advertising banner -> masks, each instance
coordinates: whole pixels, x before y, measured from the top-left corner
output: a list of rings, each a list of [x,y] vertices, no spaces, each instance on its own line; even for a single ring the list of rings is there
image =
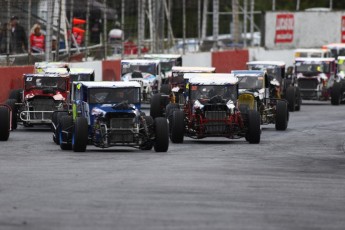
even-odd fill
[[[292,14],[288,14],[284,13],[286,14],[277,14],[276,17],[276,24],[275,39],[275,43],[291,43],[293,42],[294,28],[294,15]]]
[[[345,16],[342,16],[341,23],[341,43],[345,43]]]

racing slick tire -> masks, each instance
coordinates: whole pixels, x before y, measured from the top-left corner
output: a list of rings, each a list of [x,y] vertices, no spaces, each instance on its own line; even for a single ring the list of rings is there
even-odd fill
[[[173,143],[183,143],[184,137],[185,125],[184,116],[185,116],[184,112],[179,110],[176,110],[174,111],[173,112],[171,126],[171,133],[170,138]]]
[[[154,150],[157,152],[167,152],[169,145],[169,131],[168,124],[166,119],[162,117],[157,117],[159,118],[155,118],[154,122],[155,126],[155,135],[156,137],[154,145]]]
[[[59,126],[59,122],[62,116],[67,116],[68,114],[68,112],[54,112],[52,115],[52,126],[53,138],[54,144],[55,142],[58,146],[60,143]]]
[[[300,91],[300,90],[297,86],[296,88],[296,93],[297,101],[297,105],[295,107],[295,111],[300,111],[301,106],[302,102]]]
[[[163,115],[163,109],[161,103],[161,93],[156,93],[158,94],[154,94],[151,99],[150,112],[150,116],[152,116],[154,118],[158,117],[162,117]]]
[[[143,120],[144,119],[146,123],[147,129],[149,133],[148,135],[150,135],[152,133],[154,122],[153,118],[150,116],[143,116]],[[153,145],[152,141],[149,141],[145,143],[140,146],[139,149],[144,150],[151,150],[153,146]]]
[[[160,93],[161,93],[165,95],[169,95],[170,93],[170,85],[168,84],[162,84],[161,86]]]
[[[17,102],[16,99],[8,99],[6,102],[7,105],[11,108],[12,112],[12,130],[18,129],[17,128],[17,108],[15,104]]]
[[[341,84],[337,82],[335,82],[331,90],[331,104],[334,105],[339,105],[341,102]]]
[[[70,140],[68,140],[68,136],[70,136],[72,130],[73,124],[73,120],[72,116],[62,116],[59,122],[59,132],[60,148],[63,150],[70,150],[72,149],[72,145]],[[65,131],[69,132],[69,135],[63,135],[62,131]]]
[[[287,108],[287,103],[284,101],[277,101],[276,110],[276,115],[275,126],[276,130],[280,130],[282,131],[287,129],[288,123],[288,119],[289,119],[288,115],[289,112]]]
[[[74,152],[85,152],[86,150],[87,145],[88,141],[88,123],[86,118],[84,117],[77,117],[75,121],[75,123],[72,136],[72,148]]]
[[[286,91],[286,99],[288,103],[288,109],[289,111],[294,112],[295,110],[297,96],[296,98],[296,88],[293,86],[289,86]]]
[[[23,90],[21,89],[14,89],[16,90],[11,90],[9,95],[9,99],[15,99],[17,103],[20,103],[21,102],[22,94],[21,94]]]
[[[9,137],[10,133],[10,112],[8,108],[4,106],[1,106],[0,109],[0,141],[7,141]]]
[[[261,123],[260,113],[257,111],[253,110],[249,110],[248,115],[248,130],[246,134],[246,139],[249,143],[254,144],[260,143],[261,131],[260,125]]]

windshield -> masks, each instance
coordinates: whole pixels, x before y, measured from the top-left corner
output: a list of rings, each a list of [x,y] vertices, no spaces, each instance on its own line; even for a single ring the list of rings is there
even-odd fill
[[[329,73],[330,71],[330,64],[328,63],[312,63],[298,62],[294,65],[296,65],[296,73]]]
[[[215,96],[221,96],[224,100],[228,101],[229,100],[236,101],[237,97],[237,89],[236,85],[191,85],[190,88],[190,98],[191,100],[210,99]]]
[[[263,81],[263,77],[251,76],[239,76],[239,88],[242,89],[260,89],[264,88]]]
[[[31,76],[25,78],[25,88],[26,90],[31,89],[38,89],[51,88],[58,89],[64,91],[66,90],[66,78],[60,77],[39,77]]]
[[[132,104],[136,104],[140,102],[140,88],[91,88],[89,91],[89,102],[92,103],[110,104],[114,104],[126,101],[127,103]]]
[[[171,70],[174,65],[174,61],[168,61],[164,62],[161,62],[161,70],[166,72],[171,71]]]
[[[126,64],[122,64],[121,71],[122,71],[122,75],[129,73],[136,72],[149,73],[153,75],[157,75],[157,71],[156,66],[154,63],[139,64],[135,64],[125,63]]]
[[[76,81],[92,81],[93,79],[93,75],[91,74],[86,74],[80,73],[82,74],[71,74],[70,77],[71,82]]]
[[[278,79],[276,80],[281,80],[283,73],[282,74],[282,69],[278,66],[266,64],[259,64],[255,65],[248,65],[248,70],[257,70],[266,71],[269,76]]]

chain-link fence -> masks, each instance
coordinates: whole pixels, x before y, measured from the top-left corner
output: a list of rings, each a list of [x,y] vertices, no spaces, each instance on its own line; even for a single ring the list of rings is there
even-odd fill
[[[249,45],[259,45],[260,41],[259,34],[260,28],[256,26],[255,21],[260,21],[260,12],[254,12],[254,0],[248,0],[250,4],[244,5],[247,1],[209,0],[89,0],[82,1],[71,0],[0,0],[0,21],[1,25],[0,40],[0,65],[20,65],[31,64],[38,61],[66,61],[88,59],[103,59],[133,55],[140,55],[145,52],[156,53],[179,53],[205,51],[230,48]],[[233,33],[237,33],[237,41],[234,37]]]

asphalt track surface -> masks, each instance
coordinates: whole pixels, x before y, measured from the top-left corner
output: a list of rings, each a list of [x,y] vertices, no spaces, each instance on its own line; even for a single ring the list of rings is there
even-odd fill
[[[264,230],[289,229],[345,229],[345,155],[344,151],[345,131],[345,105],[331,106],[329,102],[312,102],[302,106],[301,111],[290,114],[290,121],[287,131],[276,132],[273,125],[263,127],[261,143],[256,145],[247,143],[243,140],[230,140],[219,138],[198,140],[186,139],[183,144],[170,144],[168,153],[158,153],[127,148],[100,149],[89,146],[85,153],[75,153],[71,151],[63,151],[53,143],[50,131],[44,128],[21,128],[11,133],[9,141],[0,143],[0,230],[29,229],[36,230],[59,229],[83,230],[108,229],[149,230],[174,229],[235,229],[260,229]]]

